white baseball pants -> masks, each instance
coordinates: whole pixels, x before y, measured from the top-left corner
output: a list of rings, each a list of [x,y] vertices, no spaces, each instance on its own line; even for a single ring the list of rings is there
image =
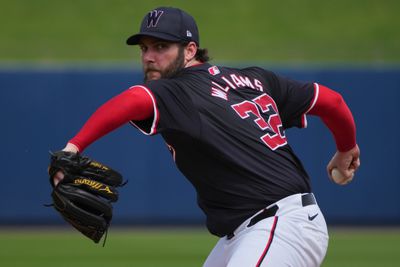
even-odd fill
[[[320,266],[325,256],[327,250],[329,237],[325,220],[323,215],[317,204],[303,206],[302,201],[302,194],[296,194],[285,198],[275,203],[279,207],[274,217],[269,217],[260,221],[254,225],[247,227],[250,221],[256,214],[240,225],[234,232],[234,236],[230,238],[226,237],[222,237],[211,252],[203,266],[206,267],[248,267],[252,266],[273,267],[289,266],[296,267],[312,267]]]

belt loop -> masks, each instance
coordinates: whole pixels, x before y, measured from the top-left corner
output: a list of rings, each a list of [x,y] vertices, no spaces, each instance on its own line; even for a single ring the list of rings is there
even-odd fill
[[[252,218],[247,226],[248,227],[250,227],[256,224],[260,221],[269,217],[275,216],[276,212],[278,211],[278,207],[277,205],[273,205],[272,207],[264,209],[264,210],[257,215]]]
[[[227,237],[227,240],[229,240],[233,238],[235,236],[233,232],[229,233],[226,237]]]
[[[309,193],[305,194],[301,196],[302,206],[305,207],[311,205],[316,204],[316,200],[313,194],[314,193]]]

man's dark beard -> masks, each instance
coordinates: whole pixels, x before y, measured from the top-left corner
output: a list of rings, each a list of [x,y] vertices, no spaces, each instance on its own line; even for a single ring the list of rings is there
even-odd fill
[[[184,68],[184,48],[183,46],[179,46],[178,55],[176,59],[168,66],[164,72],[161,72],[161,78],[170,78],[174,76],[180,71]],[[146,75],[145,73],[144,80],[146,83],[148,80]],[[152,70],[150,67],[148,70]]]

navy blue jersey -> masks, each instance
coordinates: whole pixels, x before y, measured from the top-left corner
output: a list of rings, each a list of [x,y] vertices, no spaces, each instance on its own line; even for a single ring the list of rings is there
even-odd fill
[[[206,63],[184,69],[172,79],[162,79],[148,82],[142,86],[151,95],[154,105],[154,117],[148,120],[131,122],[143,132],[150,135],[160,133],[167,144],[179,169],[195,187],[198,198],[198,204],[207,216],[207,226],[210,232],[218,236],[223,236],[231,232],[250,216],[267,206],[289,195],[311,191],[309,178],[301,163],[288,144],[284,130],[292,126],[303,127],[305,114],[313,102],[314,94],[314,87],[312,83],[302,83],[280,77],[269,71],[255,67],[239,69],[213,66]]]

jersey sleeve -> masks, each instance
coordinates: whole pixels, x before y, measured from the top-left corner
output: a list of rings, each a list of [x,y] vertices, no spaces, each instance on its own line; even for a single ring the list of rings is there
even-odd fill
[[[312,107],[318,95],[317,84],[306,82],[302,82],[286,78],[269,71],[264,70],[264,78],[266,79],[271,95],[277,104],[279,112],[284,128],[296,127],[303,128],[307,127],[306,114]]]
[[[154,110],[153,117],[145,120],[137,121],[131,121],[131,123],[143,133],[147,135],[152,135],[165,132],[166,131],[180,131],[189,133],[196,136],[199,132],[199,117],[196,109],[190,97],[180,85],[171,80],[158,80],[149,82],[143,85],[142,86],[150,96],[151,96]]]

